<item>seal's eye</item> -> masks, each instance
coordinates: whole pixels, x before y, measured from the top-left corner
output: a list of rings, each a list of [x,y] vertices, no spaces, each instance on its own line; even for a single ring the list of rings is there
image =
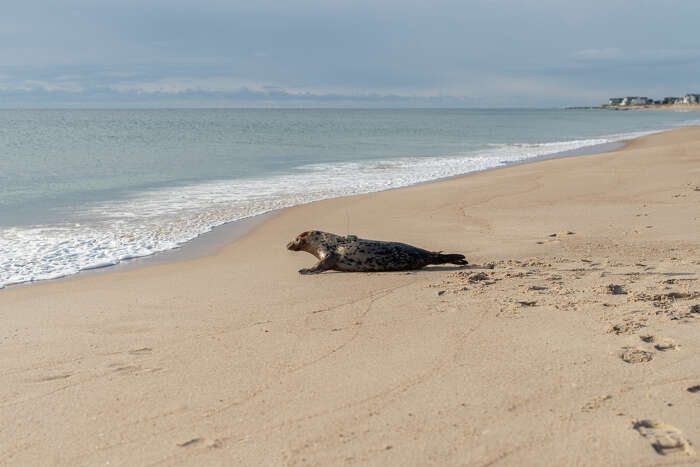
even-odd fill
[[[301,242],[301,238],[299,237],[297,237],[294,242],[296,243],[294,244],[299,244]]]

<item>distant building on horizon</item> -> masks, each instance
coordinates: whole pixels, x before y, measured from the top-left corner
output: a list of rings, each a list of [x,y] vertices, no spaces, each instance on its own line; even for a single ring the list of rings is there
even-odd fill
[[[700,104],[700,94],[686,94],[683,99],[683,104]]]
[[[623,98],[620,104],[618,105],[624,105],[622,106],[631,105],[646,105],[650,103],[650,99],[647,97],[629,96],[624,98]]]
[[[682,97],[665,97],[659,100],[654,100],[647,97],[629,96],[623,98],[619,97],[610,98],[607,105],[612,106],[623,106],[646,105],[675,105],[679,104],[694,105],[700,105],[700,94],[694,93],[689,93]]]

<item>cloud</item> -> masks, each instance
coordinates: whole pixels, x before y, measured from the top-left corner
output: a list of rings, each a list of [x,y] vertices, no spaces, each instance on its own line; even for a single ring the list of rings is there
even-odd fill
[[[153,94],[169,94],[173,95],[191,93],[217,93],[236,92],[244,88],[257,91],[261,91],[265,88],[253,82],[234,79],[226,77],[173,77],[147,81],[125,81],[101,86],[120,93]]]
[[[7,106],[23,102],[31,104],[39,102],[58,105],[63,102],[72,105],[91,103],[122,105],[131,105],[143,103],[158,107],[174,104],[200,106],[314,106],[403,105],[450,105],[450,96],[430,96],[404,95],[374,90],[361,92],[356,89],[330,88],[297,88],[281,86],[274,83],[262,83],[225,76],[211,77],[169,77],[141,80],[140,74],[95,72],[82,75],[66,74],[40,79],[18,79],[4,74],[0,83],[0,96]]]
[[[59,105],[63,102],[72,103],[98,103],[102,105],[150,105],[156,107],[171,106],[296,107],[345,107],[443,107],[536,106],[545,99],[556,99],[567,105],[574,99],[590,99],[594,93],[584,89],[573,87],[551,78],[535,78],[524,76],[506,76],[474,72],[451,77],[458,85],[435,88],[340,86],[286,86],[278,83],[239,79],[231,76],[175,76],[144,80],[140,74],[129,75],[94,72],[81,76],[66,74],[40,80],[22,80],[0,87],[0,95],[14,97],[16,101],[37,102],[41,100]]]
[[[229,76],[201,77],[191,76],[189,77],[168,77],[152,80],[123,80],[115,83],[103,84],[98,87],[126,95],[130,94],[143,95],[169,95],[173,96],[197,94],[253,96],[268,98],[289,98],[330,100],[341,99],[359,100],[386,99],[445,99],[449,98],[464,99],[464,92],[451,93],[444,90],[390,87],[344,86],[292,86],[275,83],[239,79]]]
[[[4,83],[0,82],[0,91],[7,92],[23,92],[30,93],[34,92],[51,93],[57,92],[66,93],[82,93],[87,89],[76,82],[61,80],[48,81],[40,80],[24,80],[19,82],[11,82],[5,81]]]
[[[166,105],[193,102],[214,105],[405,105],[550,106],[595,104],[620,91],[649,94],[662,87],[665,93],[682,93],[697,87],[700,73],[700,51],[695,49],[700,3],[696,0],[674,0],[674,8],[661,8],[651,0],[642,0],[630,9],[627,1],[591,0],[583,2],[496,0],[403,0],[299,0],[295,2],[226,0],[66,1],[25,0],[6,4],[0,22],[0,105],[6,105],[11,94],[15,102],[65,102]]]
[[[224,77],[195,78],[172,77],[152,81],[138,82],[123,82],[101,86],[117,93],[123,97],[134,96],[161,98],[194,98],[225,99],[248,102],[257,101],[270,104],[301,103],[391,103],[395,104],[408,103],[437,104],[448,105],[463,101],[464,97],[457,95],[448,95],[436,93],[402,93],[396,90],[347,88],[339,87],[287,87],[274,84],[245,81]]]

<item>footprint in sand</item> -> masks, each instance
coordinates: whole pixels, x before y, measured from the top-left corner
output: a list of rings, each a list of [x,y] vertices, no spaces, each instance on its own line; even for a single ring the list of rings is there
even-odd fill
[[[74,374],[70,373],[65,373],[67,374],[62,374],[49,376],[41,378],[36,381],[40,382],[44,382],[51,381],[62,380],[70,378]]]
[[[655,349],[660,351],[677,350],[679,346],[671,339],[657,336],[649,335],[640,336],[641,340],[648,343],[653,343]]]
[[[692,299],[700,297],[700,292],[669,292],[671,293],[655,295],[654,298],[656,300],[675,300]]]
[[[187,441],[178,444],[179,447],[187,447],[196,445],[201,443],[205,440],[202,438],[194,438]]]
[[[627,294],[627,292],[623,286],[615,284],[609,284],[604,290],[606,293],[614,295],[618,295]]]
[[[224,439],[219,439],[219,438],[212,440],[207,440],[203,438],[193,438],[189,440],[182,443],[177,444],[178,447],[187,448],[197,446],[203,446],[212,449],[223,447],[224,443]]]
[[[688,455],[693,455],[694,453],[688,441],[680,430],[670,425],[654,420],[641,420],[634,423],[633,428],[639,432],[641,436],[649,440],[652,446],[658,454],[663,455],[683,454]]]
[[[653,358],[653,353],[645,350],[629,347],[624,347],[619,355],[621,359],[627,363],[632,364],[650,362]]]
[[[660,351],[677,350],[678,348],[677,343],[676,345],[673,341],[667,340],[662,342],[657,343],[654,345],[655,349],[656,349]]]
[[[591,412],[596,410],[603,406],[608,401],[612,400],[612,396],[608,394],[606,395],[597,397],[593,399],[584,405],[580,410],[584,412]]]
[[[468,281],[470,282],[474,282],[485,281],[489,279],[489,275],[487,273],[483,272],[479,272],[477,273],[473,273],[468,276]]]
[[[132,365],[120,363],[115,363],[110,366],[113,372],[124,375],[138,375],[150,373],[155,373],[163,370],[163,368],[157,368],[145,367],[141,365]]]
[[[613,333],[617,335],[628,334],[632,334],[638,330],[647,326],[643,321],[630,320],[613,325],[608,331],[608,333]]]
[[[564,231],[566,232],[553,233],[548,235],[548,237],[553,238],[559,237],[563,237],[567,235],[573,235],[576,233],[572,231]]]

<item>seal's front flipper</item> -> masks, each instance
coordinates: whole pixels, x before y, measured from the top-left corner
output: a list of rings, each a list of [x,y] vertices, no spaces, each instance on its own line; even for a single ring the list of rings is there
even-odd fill
[[[318,265],[312,268],[308,268],[300,269],[298,272],[301,274],[306,275],[322,273],[326,269],[320,268],[319,269]]]
[[[333,269],[337,260],[334,256],[328,256],[322,260],[317,263],[314,267],[302,269],[298,271],[301,274],[307,275],[308,274],[318,274],[323,272],[329,270]]]

